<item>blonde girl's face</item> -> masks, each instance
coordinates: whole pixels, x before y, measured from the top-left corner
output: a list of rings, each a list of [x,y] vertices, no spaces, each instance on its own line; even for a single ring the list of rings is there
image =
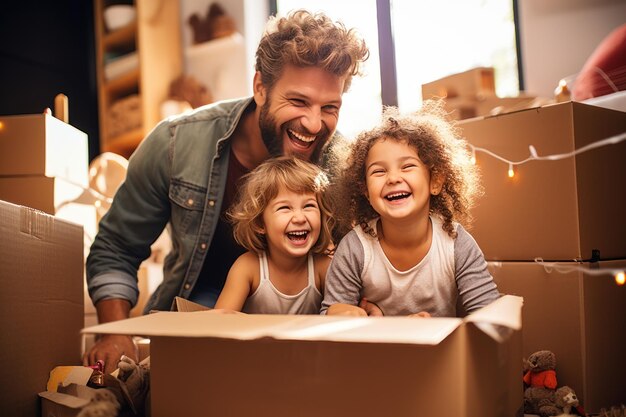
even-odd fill
[[[438,180],[432,181],[429,168],[423,163],[417,154],[417,150],[404,141],[386,138],[380,138],[370,149],[365,163],[366,187],[366,195],[373,209],[380,215],[383,220],[392,220],[417,219],[429,214],[431,193],[438,193],[442,187]]]
[[[319,238],[321,227],[321,214],[315,193],[297,193],[281,187],[278,194],[270,201],[263,213],[264,230],[270,254],[281,254],[296,257],[306,256]]]

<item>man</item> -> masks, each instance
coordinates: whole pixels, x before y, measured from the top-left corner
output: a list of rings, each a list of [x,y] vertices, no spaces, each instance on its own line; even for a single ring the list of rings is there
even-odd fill
[[[138,297],[137,270],[141,262],[150,255],[150,247],[168,223],[173,251],[165,258],[163,282],[151,297],[145,309],[169,310],[175,295],[212,307],[217,299],[232,263],[244,250],[233,241],[231,225],[223,217],[235,196],[238,179],[269,157],[285,154],[294,154],[317,163],[330,164],[333,145],[340,139],[335,133],[343,94],[349,87],[352,76],[359,73],[360,65],[368,56],[368,49],[356,33],[320,14],[297,11],[284,18],[271,18],[257,50],[253,92],[253,97],[217,103],[162,122],[147,136],[130,160],[126,180],[118,190],[111,208],[103,219],[87,260],[87,276],[89,292],[101,323],[127,318]],[[130,336],[108,335],[101,337],[84,358],[85,364],[104,359],[107,373],[113,370],[122,354],[137,359],[136,349]]]

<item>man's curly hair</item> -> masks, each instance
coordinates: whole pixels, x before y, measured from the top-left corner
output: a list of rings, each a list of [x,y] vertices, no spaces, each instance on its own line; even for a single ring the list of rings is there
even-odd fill
[[[401,114],[396,107],[388,107],[384,110],[382,120],[379,126],[359,134],[352,146],[346,165],[333,189],[333,198],[336,209],[335,213],[339,224],[340,234],[345,234],[356,225],[360,225],[366,232],[375,237],[376,233],[367,223],[378,216],[365,196],[366,190],[366,162],[369,151],[375,143],[381,140],[391,140],[404,142],[415,149],[421,161],[429,168],[431,176],[435,174],[442,176],[444,182],[440,193],[430,197],[430,212],[439,215],[443,221],[443,228],[452,238],[456,237],[453,222],[458,222],[468,227],[471,220],[470,210],[476,199],[482,192],[479,182],[478,168],[471,162],[467,141],[458,137],[455,127],[446,119],[442,104],[438,101],[425,101],[419,111],[408,114]]]
[[[346,77],[344,92],[348,90],[353,76],[360,74],[361,63],[369,57],[369,51],[363,40],[354,29],[348,29],[340,22],[334,22],[322,13],[313,14],[304,10],[297,10],[284,17],[271,17],[257,49],[255,70],[260,72],[263,84],[270,90],[281,75],[285,65],[291,64],[300,67],[319,67],[337,76]]]

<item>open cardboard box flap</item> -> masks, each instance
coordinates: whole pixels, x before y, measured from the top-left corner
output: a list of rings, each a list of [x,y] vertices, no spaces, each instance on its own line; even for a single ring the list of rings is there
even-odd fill
[[[209,311],[185,312],[160,312],[144,316],[104,324],[83,329],[82,333],[141,335],[147,337],[167,336],[172,337],[210,337],[227,339],[248,340],[267,338],[286,340],[312,340],[373,343],[399,343],[437,345],[464,322],[495,324],[516,330],[521,329],[521,312],[522,298],[514,296],[505,295],[493,303],[463,319],[455,318],[434,318],[426,320],[401,317],[364,318],[293,315],[258,315],[216,314]]]

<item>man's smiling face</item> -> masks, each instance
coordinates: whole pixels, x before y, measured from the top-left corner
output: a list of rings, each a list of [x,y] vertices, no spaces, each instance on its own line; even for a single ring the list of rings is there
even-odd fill
[[[286,65],[281,76],[269,91],[258,80],[255,89],[255,100],[260,107],[259,124],[264,144],[272,156],[295,154],[306,160],[317,162],[322,149],[336,129],[342,100],[345,78],[334,75],[321,68]]]

